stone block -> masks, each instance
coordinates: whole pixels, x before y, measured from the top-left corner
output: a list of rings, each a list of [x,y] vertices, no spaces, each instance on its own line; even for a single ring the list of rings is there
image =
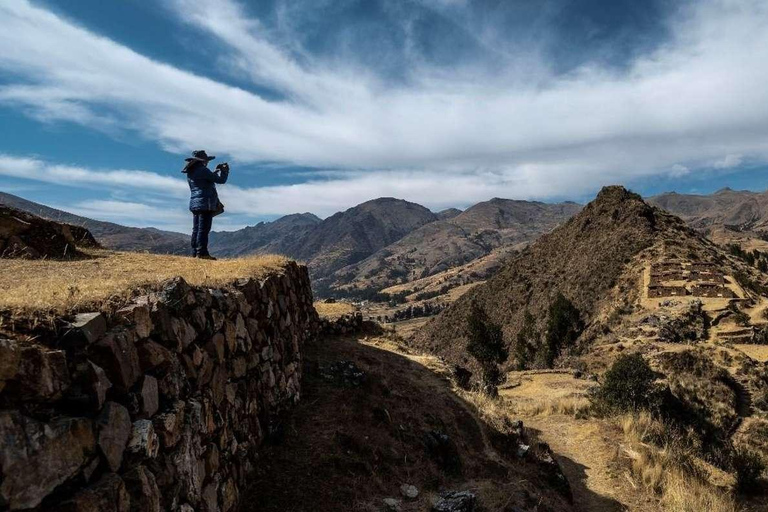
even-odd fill
[[[128,410],[123,406],[114,402],[107,402],[104,407],[97,421],[98,433],[98,446],[107,463],[111,471],[116,472],[121,468],[124,453],[132,428],[130,416]]]
[[[92,423],[85,418],[70,418],[57,420],[49,423],[43,423],[24,416],[17,411],[1,411],[0,416],[0,437],[3,441],[3,448],[0,452],[0,474],[4,475],[0,488],[0,502],[4,502],[12,509],[31,508],[36,506],[58,486],[77,474],[82,466],[91,458],[95,451],[95,440]]]
[[[91,346],[90,353],[91,359],[105,370],[111,382],[125,390],[131,388],[138,380],[141,374],[139,357],[131,331],[123,328],[118,328],[110,331],[100,340]]]

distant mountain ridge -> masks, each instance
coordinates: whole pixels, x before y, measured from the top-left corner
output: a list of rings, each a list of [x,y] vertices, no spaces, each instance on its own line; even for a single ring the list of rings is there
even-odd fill
[[[680,194],[672,192],[650,197],[648,202],[681,217],[694,228],[704,231],[720,228],[726,228],[733,231],[763,233],[768,235],[768,192],[736,191],[729,188],[725,188],[709,195]]]

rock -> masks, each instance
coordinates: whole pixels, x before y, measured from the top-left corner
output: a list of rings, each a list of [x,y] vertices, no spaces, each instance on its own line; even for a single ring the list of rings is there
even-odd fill
[[[98,411],[100,410],[104,404],[107,392],[112,386],[103,369],[97,365],[90,361],[87,361],[87,378],[89,383],[91,399]]]
[[[433,505],[432,510],[434,512],[474,512],[476,501],[476,497],[471,491],[451,491],[449,492],[442,493],[440,499]]]
[[[132,387],[138,380],[141,374],[139,356],[131,332],[124,328],[116,328],[109,332],[100,340],[91,347],[92,359],[104,369],[112,383],[126,390]]]
[[[153,421],[155,431],[159,436],[164,447],[170,448],[176,445],[180,439],[183,427],[184,420],[185,404],[181,401],[176,401],[172,406],[170,411],[165,413],[159,414]]]
[[[459,454],[455,444],[448,435],[438,431],[430,431],[425,433],[424,438],[424,442],[427,452],[431,457],[440,467],[446,474],[456,475],[461,472],[461,462]]]
[[[0,382],[14,378],[18,374],[19,366],[21,359],[21,349],[16,341],[7,339],[0,339]]]
[[[140,339],[148,338],[153,330],[153,324],[148,306],[143,304],[133,304],[117,311],[116,314],[131,323],[133,326],[137,336]]]
[[[219,512],[218,499],[218,490],[215,482],[211,482],[205,486],[202,493],[201,502],[201,507],[203,512]]]
[[[385,498],[383,501],[384,506],[383,509],[386,512],[399,512],[402,510],[400,500],[393,498]]]
[[[229,512],[235,508],[239,499],[239,495],[237,487],[234,481],[230,478],[222,484],[221,493],[221,508],[222,512]]]
[[[408,484],[402,484],[400,488],[401,495],[405,498],[411,500],[415,500],[419,495],[419,491],[415,486]]]
[[[95,450],[95,439],[91,422],[83,418],[60,419],[49,423],[43,423],[24,416],[16,411],[1,411],[0,416],[0,439],[4,443],[0,452],[0,474],[4,475],[0,488],[0,503],[5,503],[12,509],[31,508],[36,506],[57,487],[78,473],[81,467],[91,458]]]
[[[211,340],[206,346],[207,351],[211,357],[216,357],[218,362],[221,362],[225,360],[226,339],[223,333],[218,333],[213,336]]]
[[[159,439],[154,430],[154,427],[151,421],[146,419],[140,420],[133,423],[131,435],[127,447],[128,452],[138,459],[152,459],[157,456],[159,448]]]
[[[89,345],[95,342],[105,334],[107,329],[107,324],[105,316],[99,312],[94,312],[90,313],[83,313],[77,314],[73,322],[68,325],[70,329],[65,335],[63,340],[65,344],[80,343],[85,345]]]
[[[138,351],[141,370],[145,372],[152,370],[156,368],[161,368],[170,363],[174,355],[165,347],[151,340],[146,340],[138,345]]]
[[[521,458],[525,458],[530,450],[530,446],[525,444],[521,443],[518,447],[516,452],[518,457]]]
[[[111,471],[116,472],[120,469],[122,463],[124,451],[129,438],[131,434],[132,425],[128,411],[125,407],[115,402],[107,402],[104,407],[97,421],[97,425],[99,430],[98,439],[98,445]]]
[[[177,448],[170,457],[171,462],[175,468],[181,488],[183,497],[188,501],[192,503],[199,502],[202,492],[205,475],[205,464],[202,458],[203,449],[200,443],[200,437],[189,431],[183,435],[180,443]]]
[[[205,471],[207,476],[210,477],[214,475],[218,472],[219,466],[219,452],[218,447],[212,443],[208,445],[204,458],[205,464]]]
[[[154,474],[145,467],[140,465],[130,470],[122,476],[125,483],[126,489],[130,497],[130,508],[131,512],[161,512],[161,495],[155,479]]]
[[[131,508],[131,500],[123,481],[117,474],[106,474],[98,481],[93,485],[79,492],[71,499],[61,504],[56,510],[63,512],[130,512]]]
[[[40,346],[34,345],[21,348],[18,370],[14,380],[18,387],[14,393],[20,398],[28,400],[57,400],[70,387],[71,381],[67,364],[65,352],[60,350],[50,350]]]
[[[320,376],[325,380],[341,387],[359,387],[365,382],[365,373],[357,367],[355,363],[350,361],[339,361],[332,363],[326,367],[320,366]]]
[[[149,375],[145,375],[142,380],[140,393],[141,397],[141,409],[142,413],[145,417],[150,418],[157,412],[159,405],[158,383],[156,378]]]

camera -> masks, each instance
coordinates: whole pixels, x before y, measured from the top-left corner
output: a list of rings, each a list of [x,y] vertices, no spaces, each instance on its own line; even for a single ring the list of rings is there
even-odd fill
[[[216,167],[217,170],[225,171],[229,171],[229,164],[226,162],[225,162],[218,164]]]

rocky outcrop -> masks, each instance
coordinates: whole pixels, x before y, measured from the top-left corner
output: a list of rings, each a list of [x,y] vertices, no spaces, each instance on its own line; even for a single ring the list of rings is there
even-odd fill
[[[314,309],[307,270],[291,262],[279,273],[262,280],[245,279],[219,289],[192,287],[179,278],[166,283],[158,291],[138,297],[119,311],[78,315],[57,323],[67,327],[35,341],[24,339],[0,339],[0,510],[134,511],[234,511],[257,460],[260,444],[279,429],[280,413],[300,399],[301,347],[321,326]]]
[[[77,247],[98,247],[97,243],[89,231],[81,227],[49,221],[23,211],[6,206],[0,204],[0,257],[11,258],[37,259],[42,258],[70,258],[80,256]]]

